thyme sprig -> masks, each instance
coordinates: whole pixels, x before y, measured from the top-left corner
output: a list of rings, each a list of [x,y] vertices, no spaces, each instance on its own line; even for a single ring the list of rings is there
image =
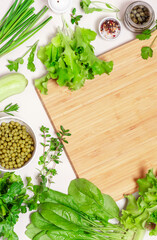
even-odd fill
[[[60,162],[60,157],[63,151],[63,146],[62,142],[67,143],[68,143],[67,139],[66,138],[67,136],[71,136],[69,130],[65,130],[63,126],[60,126],[60,130],[55,134],[57,134],[57,138],[51,136],[51,135],[49,132],[49,128],[43,126],[40,128],[41,134],[42,132],[41,136],[43,137],[43,141],[41,144],[43,147],[43,154],[44,155],[40,156],[38,163],[40,165],[42,165],[42,169],[38,171],[40,172],[39,175],[42,181],[42,185],[45,186],[46,186],[47,182],[50,186],[51,183],[53,183],[53,178],[56,174],[57,175],[56,165],[58,165],[61,161]]]

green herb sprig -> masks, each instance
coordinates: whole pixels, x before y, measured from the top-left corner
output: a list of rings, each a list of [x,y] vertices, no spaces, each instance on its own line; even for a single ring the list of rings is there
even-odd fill
[[[33,192],[33,196],[25,201],[30,211],[32,210],[36,210],[38,207],[40,203],[43,193],[48,191],[50,189],[46,186],[48,185],[50,188],[50,184],[53,183],[53,178],[57,173],[56,167],[60,162],[61,164],[60,157],[63,151],[63,146],[62,142],[67,143],[69,142],[66,139],[67,136],[71,136],[71,134],[69,130],[65,130],[63,126],[60,126],[60,130],[55,134],[57,134],[57,138],[51,136],[49,132],[49,128],[43,126],[40,128],[42,139],[43,137],[43,141],[41,144],[43,147],[43,153],[40,157],[38,163],[42,168],[42,170],[38,169],[39,173],[37,177],[38,177],[40,181],[40,185],[34,185],[33,186],[31,177],[27,177],[27,189],[28,189]]]
[[[82,0],[80,3],[81,8],[83,9],[86,14],[92,13],[96,11],[99,12],[103,11],[104,12],[114,12],[118,13],[120,10],[116,7],[113,5],[106,2],[101,1],[97,1],[97,0],[96,1],[86,0]],[[103,9],[102,5],[106,6]]]
[[[42,169],[38,171],[41,173],[39,174],[42,180],[42,184],[46,186],[47,181],[50,185],[53,181],[52,180],[55,175],[57,174],[56,165],[60,163],[60,157],[63,151],[63,146],[62,142],[67,143],[68,143],[67,139],[66,138],[67,136],[71,136],[71,132],[70,134],[69,130],[65,130],[63,126],[60,127],[60,131],[57,132],[57,138],[51,136],[51,135],[49,132],[49,128],[42,126],[40,129],[43,139],[43,143],[40,144],[43,146],[43,154],[44,155],[40,156],[38,164],[41,165],[42,165]]]
[[[71,18],[71,23],[74,24],[78,25],[78,23],[81,19],[83,16],[81,15],[76,15],[76,9],[75,7],[72,11]]]
[[[13,70],[17,72],[19,68],[19,65],[24,63],[24,57],[29,53],[30,53],[28,59],[27,69],[28,69],[33,72],[37,69],[36,68],[34,63],[35,53],[37,48],[38,42],[38,41],[36,42],[30,47],[29,48],[23,56],[18,58],[17,59],[12,61],[10,60],[8,60],[9,65],[8,63],[7,67],[10,71],[14,71]]]
[[[152,58],[153,56],[153,50],[152,48],[157,38],[157,35],[156,35],[150,45],[151,46],[145,46],[141,48],[141,57],[146,60],[149,58]],[[136,38],[140,40],[146,40],[150,39],[151,35],[152,37],[152,32],[154,32],[157,28],[157,19],[156,22],[155,26],[151,29],[147,29],[142,32],[142,33],[137,35]]]
[[[9,115],[13,116],[15,115],[10,112],[17,112],[19,108],[18,104],[13,104],[11,103],[7,105],[4,109],[5,110],[0,111],[1,112],[3,112]]]

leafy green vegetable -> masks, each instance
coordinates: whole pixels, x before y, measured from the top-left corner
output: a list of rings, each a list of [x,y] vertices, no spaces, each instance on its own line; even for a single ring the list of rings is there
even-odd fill
[[[149,171],[145,178],[141,179],[138,179],[137,182],[139,186],[139,197],[137,200],[131,195],[125,197],[129,200],[126,210],[122,210],[122,216],[121,220],[124,225],[129,229],[145,230],[145,227],[150,225],[153,224],[156,226],[157,222],[157,194],[157,179],[153,173],[153,170],[149,170]],[[150,231],[150,235],[157,235],[157,227],[156,227]]]
[[[15,112],[16,111],[17,112],[19,108],[18,104],[13,104],[11,103],[7,105],[4,109],[5,110],[0,111],[1,112],[3,112],[9,115],[14,116],[11,112]]]
[[[0,178],[0,237],[2,237],[2,239],[14,240],[18,239],[18,237],[14,231],[14,226],[18,220],[20,212],[21,213],[25,213],[26,211],[26,206],[24,203],[28,196],[26,193],[26,188],[24,188],[24,185],[22,180],[21,177],[12,173],[6,172],[8,173],[4,173],[4,176]]]
[[[44,219],[38,212],[35,212],[31,214],[31,221],[35,227],[36,227],[42,230],[52,230],[54,227],[56,230],[56,226],[55,226],[49,222]]]
[[[33,4],[34,0],[14,0],[14,2],[10,8],[4,16],[0,21],[0,44],[3,44],[0,49],[0,56],[1,56],[8,53],[16,48],[22,44],[30,38],[47,24],[52,18],[52,17],[47,18],[46,20],[36,26],[35,25],[43,15],[47,12],[48,8],[49,7],[44,7],[36,14],[34,13],[35,9],[35,8],[30,6]],[[14,66],[15,70],[17,66]]]
[[[76,29],[74,32],[65,24],[63,31],[59,31],[55,37],[51,41],[51,43],[44,47],[41,47],[38,52],[38,57],[41,61],[46,67],[48,72],[45,76],[39,79],[35,80],[35,85],[43,94],[47,94],[47,84],[49,79],[57,79],[57,83],[61,86],[67,86],[71,90],[76,90],[81,88],[84,84],[86,79],[93,79],[95,75],[99,74],[100,75],[104,73],[108,74],[112,71],[113,67],[113,61],[105,62],[97,58],[94,54],[93,47],[90,42],[96,39],[96,33],[88,29],[82,28],[76,25]]]
[[[36,68],[35,67],[34,62],[34,58],[38,42],[37,40],[37,42],[33,44],[34,45],[29,48],[29,49],[22,57],[18,58],[15,60],[14,61],[8,60],[9,64],[8,66],[7,64],[7,68],[11,71],[15,70],[17,72],[19,68],[19,64],[23,64],[24,63],[24,59],[23,58],[30,52],[28,59],[27,69],[29,69],[29,70],[34,72]]]
[[[91,216],[94,216],[101,219],[106,220],[115,218],[119,219],[119,208],[111,197],[107,195],[103,195],[99,189],[93,184],[85,179],[78,179],[71,181],[71,182],[68,189],[68,193],[72,196],[79,207],[80,211],[81,211]],[[89,210],[89,205],[91,205],[91,207]]]
[[[31,218],[32,222],[31,225],[28,225],[28,229],[26,232],[27,236],[31,239],[35,239],[34,236],[37,237],[43,234],[51,239],[66,240],[83,239],[90,240],[95,239],[99,240],[103,239],[110,240],[134,240],[134,231],[125,229],[121,224],[113,224],[108,222],[108,220],[115,217],[119,219],[119,209],[113,199],[109,196],[101,193],[99,189],[93,184],[84,179],[76,179],[71,182],[69,189],[70,195],[68,195],[61,193],[48,189],[41,194],[40,198],[41,204],[39,204],[38,212],[34,214]],[[47,222],[54,225],[53,229],[49,230],[43,231],[44,226],[47,226]],[[34,225],[34,234],[32,233],[33,229],[32,224]],[[97,209],[99,213],[95,213]],[[100,214],[100,209],[103,212]],[[36,229],[38,226],[39,232]],[[45,220],[43,223],[43,218]]]
[[[75,7],[72,11],[71,18],[71,23],[73,24],[76,23],[74,24],[78,25],[78,23],[82,17],[82,15],[76,15],[76,9]]]
[[[86,0],[82,0],[80,3],[81,8],[83,9],[86,14],[91,13],[95,12],[93,11],[102,12],[100,11],[107,12],[119,12],[120,10],[116,7],[110,4],[105,2],[99,1],[95,0],[97,1]],[[105,8],[102,7],[103,3],[105,6]]]

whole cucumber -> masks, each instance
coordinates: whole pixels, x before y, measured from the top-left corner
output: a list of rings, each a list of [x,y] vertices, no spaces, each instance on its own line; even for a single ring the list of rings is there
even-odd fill
[[[14,73],[6,75],[0,77],[0,102],[9,97],[16,94],[20,93],[24,91],[28,83],[28,81],[25,77],[25,76],[19,73]]]

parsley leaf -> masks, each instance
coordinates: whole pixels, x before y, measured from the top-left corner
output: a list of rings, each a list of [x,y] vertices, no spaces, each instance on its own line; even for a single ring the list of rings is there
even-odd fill
[[[36,68],[34,62],[35,53],[36,51],[38,42],[37,42],[32,46],[30,54],[28,58],[28,60],[27,69],[28,69],[33,72],[37,69]]]
[[[141,34],[139,34],[135,37],[140,40],[143,40],[150,39],[151,35],[151,30],[149,29],[144,30]]]
[[[146,46],[141,48],[141,57],[146,60],[150,57],[150,58],[153,57],[153,51],[152,47],[157,38],[157,34],[151,43],[150,46]],[[157,19],[156,21],[156,25],[151,29],[147,29],[142,32],[142,33],[137,35],[136,38],[140,40],[145,40],[150,39],[151,35],[152,37],[152,32],[155,31],[156,31],[157,27]]]
[[[13,61],[9,60],[8,61],[9,65],[8,63],[7,68],[11,71],[16,71],[17,72],[19,68],[19,64],[21,64],[21,66],[24,62],[23,58],[17,58],[17,59]]]
[[[28,58],[27,70],[28,68],[29,70],[34,72],[36,68],[35,69],[34,61],[34,57],[38,42],[38,40],[36,43],[31,46],[28,50],[22,57],[18,58],[17,59],[13,61],[9,60],[8,61],[9,64],[6,67],[11,71],[15,71],[17,72],[19,68],[19,65],[24,63],[24,59],[23,59],[30,51],[30,54]]]
[[[141,54],[142,58],[146,60],[150,57],[150,58],[153,57],[153,52],[152,48],[151,48],[147,46],[148,47],[142,47],[141,52]]]

